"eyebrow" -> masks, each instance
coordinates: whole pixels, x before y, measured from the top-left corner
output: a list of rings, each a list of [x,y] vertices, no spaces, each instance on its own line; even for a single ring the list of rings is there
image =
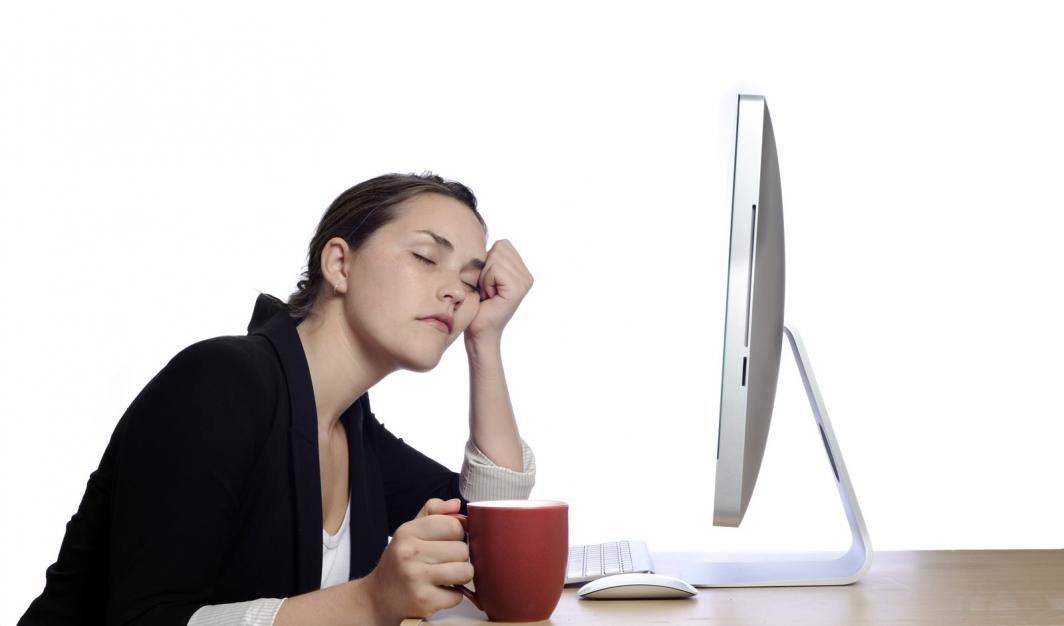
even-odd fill
[[[453,252],[455,248],[453,244],[447,239],[430,230],[424,229],[415,230],[415,232],[428,234],[434,239],[436,243]],[[473,267],[479,270],[483,269],[485,265],[485,261],[478,258],[472,258],[466,265],[466,267]]]

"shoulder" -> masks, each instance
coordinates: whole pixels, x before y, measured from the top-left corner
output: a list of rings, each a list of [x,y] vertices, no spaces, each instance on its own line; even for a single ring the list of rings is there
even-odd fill
[[[227,380],[266,383],[275,369],[279,370],[278,364],[271,350],[258,337],[244,336],[219,336],[195,342],[184,348],[171,358],[163,369],[191,375],[195,378],[204,378],[212,376],[219,376]]]
[[[252,428],[266,416],[270,415],[277,398],[278,374],[272,370],[279,367],[263,346],[250,337],[221,336],[195,342],[177,352],[144,387],[127,410],[125,421],[153,429],[178,429],[192,425],[222,429],[239,429]]]
[[[269,363],[264,364],[253,341],[238,336],[224,336],[198,341],[179,350],[142,389],[126,410],[116,427],[119,442],[116,462],[125,481],[135,481],[137,473],[150,476],[152,481],[166,480],[215,481],[241,480],[260,454],[275,422],[276,386],[269,383]]]
[[[186,393],[203,394],[235,411],[243,407],[264,410],[277,401],[280,388],[285,385],[284,375],[275,353],[266,339],[258,336],[219,336],[196,342],[184,348],[174,355],[161,372],[184,387]]]

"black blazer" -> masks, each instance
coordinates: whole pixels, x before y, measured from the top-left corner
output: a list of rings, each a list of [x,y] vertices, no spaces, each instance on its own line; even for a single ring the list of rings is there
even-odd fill
[[[316,412],[308,366],[296,328],[279,299],[262,293],[257,299],[247,336],[222,336],[200,341],[181,350],[140,392],[117,423],[98,468],[90,475],[81,504],[68,523],[57,561],[47,568],[45,588],[29,607],[18,624],[121,624],[186,625],[192,614],[203,605],[301,594],[320,588],[323,527]],[[385,429],[370,410],[368,394],[364,394],[340,416],[348,438],[351,503],[351,580],[363,577],[375,567],[390,537],[401,524],[413,518],[429,498],[461,498],[461,513],[468,503],[459,493],[459,474],[417,451]]]

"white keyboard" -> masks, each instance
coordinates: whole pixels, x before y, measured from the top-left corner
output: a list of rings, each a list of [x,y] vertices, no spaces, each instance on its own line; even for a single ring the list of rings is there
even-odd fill
[[[627,573],[653,573],[653,564],[644,541],[636,540],[622,540],[597,544],[570,546],[569,550],[565,584],[586,582],[609,575]]]

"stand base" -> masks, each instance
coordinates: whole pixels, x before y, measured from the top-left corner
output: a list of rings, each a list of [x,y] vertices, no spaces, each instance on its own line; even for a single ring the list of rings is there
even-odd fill
[[[722,555],[682,552],[666,553],[652,552],[656,572],[675,576],[696,587],[818,586],[847,585],[856,582],[866,570],[864,554],[852,550],[840,556],[836,553],[809,552],[755,553]]]

